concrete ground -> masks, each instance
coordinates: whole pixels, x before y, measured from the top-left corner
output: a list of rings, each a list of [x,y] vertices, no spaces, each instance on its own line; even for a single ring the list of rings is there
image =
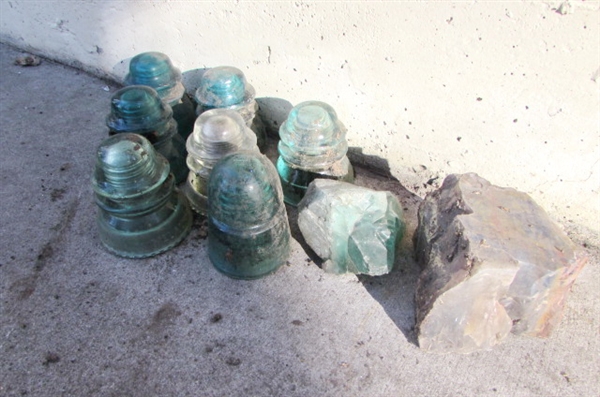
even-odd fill
[[[598,235],[574,224],[566,225],[569,236],[587,249],[590,259],[568,296],[562,323],[547,340],[511,336],[494,350],[465,355],[438,355],[421,352],[415,343],[413,297],[418,268],[413,259],[409,233],[393,274],[377,278],[329,275],[321,271],[313,254],[294,240],[290,261],[274,274],[256,281],[236,281],[219,274],[208,261],[202,219],[198,218],[191,234],[178,247],[158,257],[140,260],[116,258],[101,247],[95,225],[95,209],[90,184],[96,146],[108,135],[103,122],[116,86],[76,70],[46,61],[36,67],[14,66],[13,61],[21,52],[0,44],[0,184],[0,239],[0,396],[470,396],[598,396],[600,392],[600,277]],[[409,231],[415,227],[415,214],[420,198],[407,191],[396,181],[357,167],[357,183],[394,191],[405,207]],[[293,225],[295,213],[288,207]]]

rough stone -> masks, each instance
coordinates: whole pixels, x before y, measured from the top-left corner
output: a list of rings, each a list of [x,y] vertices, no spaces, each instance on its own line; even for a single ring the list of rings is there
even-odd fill
[[[506,337],[509,332],[546,338],[560,320],[565,299],[572,284],[587,260],[585,255],[529,196],[513,189],[494,186],[475,173],[451,175],[446,178],[441,188],[429,194],[419,207],[419,224],[416,236],[416,249],[419,262],[424,267],[419,279],[416,294],[417,328],[420,348],[428,351],[468,353],[480,349],[489,349]]]
[[[398,201],[389,191],[376,191],[344,182],[326,179],[315,179],[309,186],[305,196],[299,205],[298,225],[306,241],[319,257],[324,260],[323,269],[328,272],[337,274],[346,273],[366,274],[375,276],[389,273],[394,267],[397,242],[401,240],[405,228],[401,208]]]

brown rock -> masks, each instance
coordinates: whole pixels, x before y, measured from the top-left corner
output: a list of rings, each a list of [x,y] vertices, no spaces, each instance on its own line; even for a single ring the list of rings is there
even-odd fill
[[[419,207],[419,224],[416,237],[417,257],[423,268],[416,291],[417,320],[419,344],[422,349],[443,352],[451,351],[466,353],[481,349],[490,349],[510,332],[546,338],[560,320],[566,296],[577,275],[587,261],[586,256],[527,194],[512,189],[494,186],[476,174],[448,175],[440,189],[429,194]]]

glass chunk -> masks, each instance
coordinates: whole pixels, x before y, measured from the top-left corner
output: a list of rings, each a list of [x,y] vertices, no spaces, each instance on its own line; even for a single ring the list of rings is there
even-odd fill
[[[129,73],[125,78],[125,85],[143,85],[152,87],[157,91],[162,100],[171,106],[173,111],[173,118],[176,120],[179,134],[185,139],[191,134],[196,116],[194,106],[189,96],[185,93],[185,89],[182,83],[182,76],[180,70],[174,67],[169,57],[163,53],[157,52],[146,52],[137,55],[131,59],[129,66]]]
[[[192,222],[192,214],[186,199],[174,186],[174,179],[167,160],[156,152],[148,140],[137,134],[121,133],[107,139],[98,147],[96,164],[92,184],[99,209],[97,221],[101,241],[108,250],[119,256],[134,258],[154,256],[173,247],[183,240],[190,230]]]
[[[205,215],[207,211],[207,193],[209,176],[215,164],[223,157],[228,154],[242,150],[258,151],[256,136],[246,125],[243,119],[237,112],[227,109],[212,109],[201,114],[196,121],[194,131],[188,139],[186,144],[188,153],[187,164],[190,171],[183,190],[190,202],[193,210]]]
[[[290,231],[280,183],[275,167],[265,156],[255,152],[238,152],[226,156],[214,166],[209,179],[208,196],[208,219],[209,223],[208,246],[209,257],[214,266],[221,272],[232,278],[253,279],[261,277],[274,271],[287,260],[290,249]]]
[[[111,111],[107,118],[107,125],[109,129],[109,135],[126,132],[140,134],[149,140],[157,151],[168,160],[177,185],[186,179],[188,171],[186,164],[186,156],[185,141],[177,132],[177,122],[172,118],[173,113],[171,107],[162,101],[155,89],[147,86],[135,85],[122,88],[113,95],[111,102]]]
[[[279,131],[280,139],[278,147],[280,155],[277,162],[277,169],[281,179],[285,202],[292,205],[296,206],[305,194],[308,186],[315,178],[333,179],[352,183],[354,179],[353,169],[346,155],[348,148],[347,142],[345,138],[346,128],[337,117],[335,110],[328,104],[317,101],[308,101],[299,104],[292,109]]]
[[[376,191],[344,182],[324,179],[315,179],[309,186],[305,196],[299,205],[298,225],[306,241],[319,257],[324,260],[323,269],[328,272],[340,274],[345,273],[365,274],[375,276],[389,273],[393,269],[397,244],[402,238],[405,228],[402,210],[397,199],[388,191]]]
[[[266,144],[266,134],[264,125],[261,119],[256,114],[259,106],[255,100],[255,89],[247,81],[242,71],[234,67],[226,66],[219,66],[206,71],[202,77],[200,85],[196,91],[195,99],[198,104],[197,111],[198,115],[208,110],[218,108],[225,108],[233,110],[239,113],[247,124],[256,134],[258,147],[263,151]]]

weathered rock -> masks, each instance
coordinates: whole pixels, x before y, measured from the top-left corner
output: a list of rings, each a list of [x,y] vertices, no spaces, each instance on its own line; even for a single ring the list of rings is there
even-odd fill
[[[546,338],[560,320],[566,296],[577,275],[587,261],[586,256],[527,194],[508,188],[496,187],[474,173],[448,176],[440,189],[428,195],[419,207],[419,224],[416,237],[417,257],[423,268],[416,291],[417,320],[419,344],[423,350],[466,353],[481,349],[488,349],[498,343],[510,332]]]
[[[398,201],[389,191],[377,191],[343,182],[326,179],[315,179],[309,186],[305,196],[299,205],[298,224],[304,238],[318,256],[324,260],[323,269],[328,272],[366,274],[375,276],[389,273],[394,265],[397,242],[401,239],[404,232],[404,225],[401,208]]]

